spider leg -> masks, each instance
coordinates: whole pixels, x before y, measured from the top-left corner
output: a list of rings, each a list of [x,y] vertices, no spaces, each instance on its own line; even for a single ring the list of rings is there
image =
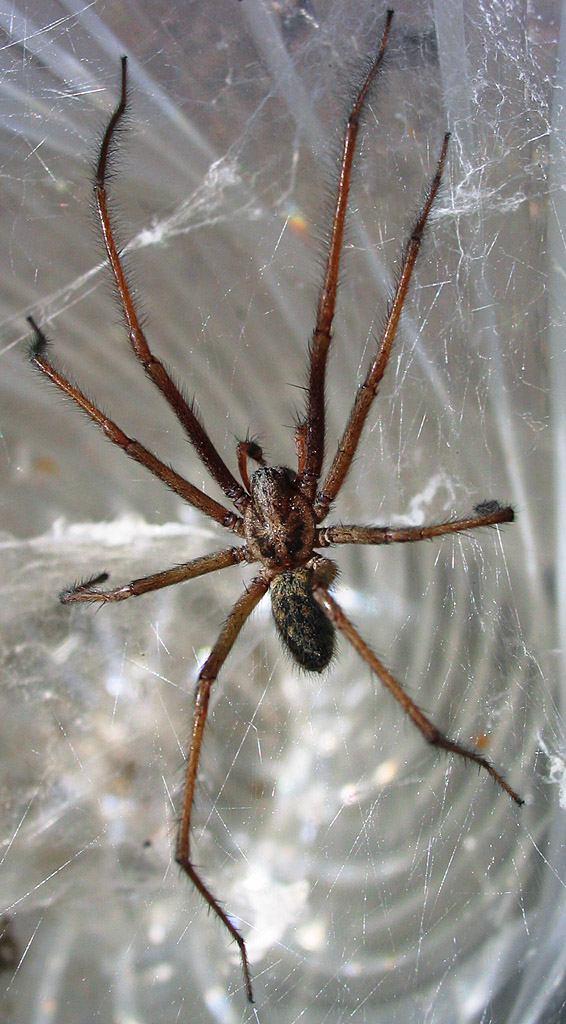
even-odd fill
[[[456,754],[463,758],[476,763],[487,771],[519,806],[525,802],[508,784],[490,763],[476,751],[460,744],[441,733],[404,691],[404,690],[365,642],[324,586],[316,583],[313,588],[314,597],[330,620],[342,633],[384,685],[391,693],[419,730],[428,743]]]
[[[182,809],[175,856],[177,862],[214,912],[222,922],[239,947],[248,999],[253,1003],[253,997],[249,967],[244,939],[190,860],[190,824],[201,743],[208,712],[210,690],[244,623],[268,589],[269,581],[262,577],[256,577],[234,605],[209,656],[200,673],[196,691],[191,741],[187,757]]]
[[[135,579],[124,585],[108,590],[94,589],[101,583],[105,582],[108,577],[108,573],[102,573],[98,576],[74,585],[60,593],[60,601],[64,604],[83,602],[99,602],[104,603],[121,601],[133,596],[137,596],[198,577],[243,561],[246,555],[246,547],[234,547],[196,558],[190,561],[142,578]]]
[[[317,521],[324,519],[330,505],[336,497],[344,481],[357,447],[365,420],[387,366],[394,338],[429,214],[440,184],[447,151],[449,136],[448,132],[444,138],[435,174],[430,185],[421,211],[414,227],[403,257],[400,276],[388,313],[387,321],[376,352],[364,382],[359,388],[348,421],[332,463],[321,489],[316,498],[314,509]]]
[[[38,326],[32,317],[27,317],[28,321],[33,329],[35,337],[30,349],[30,359],[33,365],[75,402],[102,430],[112,442],[123,449],[129,457],[141,464],[183,499],[226,528],[243,536],[243,526],[241,518],[201,491],[159,460],[154,454],[134,439],[129,437],[110,419],[106,416],[74,385],[53,366],[46,356],[48,341],[46,335]]]
[[[115,241],[108,211],[106,184],[106,169],[109,151],[114,133],[127,105],[127,58],[123,55],[121,65],[121,93],[119,102],[110,119],[102,143],[94,183],[95,202],[108,259],[113,275],[123,313],[129,333],[129,339],[135,355],[152,381],[161,392],[175,414],[205,466],[227,496],[238,508],[242,508],[248,499],[241,485],[232,474],[209,438],[202,424],[162,364],[152,353],[140,325]]]
[[[311,344],[305,439],[306,455],[304,469],[301,478],[301,488],[306,497],[313,501],[323,464],[325,431],[325,376],[328,351],[331,339],[331,331],[335,310],[340,257],[350,182],[351,170],[358,131],[360,113],[368,92],[381,64],[384,54],[393,12],[388,11],[379,50],[364,80],[350,111],[344,136],[338,186],[324,277],[318,301],[316,321]]]
[[[250,486],[246,460],[251,459],[264,467],[265,463],[262,449],[257,442],[248,439],[245,441],[240,441],[237,446],[237,458],[240,475],[247,492],[250,492]]]
[[[314,547],[325,547],[334,544],[360,544],[377,545],[395,543],[414,542],[478,528],[502,523],[513,522],[515,517],[513,509],[509,506],[501,506],[497,501],[488,501],[475,506],[475,515],[428,526],[398,527],[384,526],[379,527],[361,526],[351,524],[335,525],[317,529]]]

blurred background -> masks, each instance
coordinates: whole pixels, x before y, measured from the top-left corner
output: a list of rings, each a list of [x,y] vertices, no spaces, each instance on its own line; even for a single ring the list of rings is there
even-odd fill
[[[26,364],[27,315],[33,314],[53,340],[52,357],[123,428],[213,497],[222,498],[129,350],[92,208],[92,172],[101,138],[118,95],[121,53],[129,56],[130,113],[111,164],[112,211],[150,344],[197,403],[211,437],[234,470],[236,440],[257,435],[272,463],[294,465],[293,424],[304,400],[307,352],[331,219],[344,119],[383,28],[386,4],[361,0],[206,0],[159,3],[100,0],[87,4],[40,2],[2,17],[0,133],[2,290],[0,296],[1,576],[0,801],[0,1020],[8,1022],[279,1022],[414,1024],[559,1022],[564,1014],[564,821],[563,642],[564,310],[564,13],[560,2],[434,1],[396,3],[385,69],[367,104],[356,157],[328,382],[328,452],[335,446],[381,329],[403,249],[448,129],[453,132],[443,188],[433,211],[388,369],[350,476],[328,521],[404,524],[437,522],[493,497],[515,505],[518,522],[501,530],[385,549],[337,550],[337,598],[390,669],[441,729],[483,750],[527,801],[520,812],[483,772],[432,751],[346,645],[324,676],[301,675],[279,649],[267,598],[246,625],[214,689],[202,755],[194,823],[194,858],[246,937],[254,980],[255,1008],[246,1003],[239,959],[224,931],[171,862],[195,681],[223,620],[254,570],[240,566],[100,611],[60,606],[58,590],[104,568],[116,584],[229,545],[225,535],[114,448]]]

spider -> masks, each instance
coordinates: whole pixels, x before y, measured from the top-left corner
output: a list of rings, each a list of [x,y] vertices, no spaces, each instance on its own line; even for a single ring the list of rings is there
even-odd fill
[[[322,525],[346,478],[369,411],[385,371],[427,220],[441,181],[450,136],[445,134],[436,168],[402,257],[401,269],[382,334],[364,380],[356,394],[345,429],[329,469],[322,477],[325,437],[325,375],[335,309],[339,267],[352,167],[361,111],[383,61],[393,13],[388,11],[379,48],[353,102],[345,129],[331,232],[310,350],[306,409],[295,430],[297,469],[266,465],[260,445],[249,439],[237,443],[237,462],[241,482],[235,477],[162,363],[153,355],[139,322],[108,214],[106,179],[109,148],[127,105],[127,57],[121,58],[121,94],[103,136],[94,183],[94,199],[107,254],[134,355],[175,413],[202,462],[237,511],[233,512],[194,486],[137,441],[129,437],[52,364],[48,356],[48,337],[31,316],[27,317],[33,332],[30,361],[96,423],[108,438],[190,504],[244,542],[108,590],[101,587],[109,577],[105,571],[61,592],[62,603],[117,602],[245,562],[259,564],[259,571],[234,604],[202,668],[196,687],[191,739],[186,760],[183,797],[174,859],[239,946],[247,996],[253,1002],[251,976],[244,938],[190,858],[191,819],[199,759],[211,689],[247,618],[269,590],[276,628],[285,647],[301,669],[321,674],[333,657],[336,629],[343,635],[398,702],[428,743],[457,755],[485,769],[519,806],[524,802],[483,755],[443,734],[422,712],[362,638],[330,593],[337,567],[319,552],[333,545],[356,544],[376,545],[413,542],[514,521],[514,509],[495,500],[481,500],[467,516],[428,526]],[[258,466],[249,474],[248,462]]]

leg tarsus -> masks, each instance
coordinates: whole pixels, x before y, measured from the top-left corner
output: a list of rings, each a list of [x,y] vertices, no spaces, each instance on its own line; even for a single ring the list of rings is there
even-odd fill
[[[439,747],[449,752],[454,753],[470,761],[474,762],[486,770],[499,785],[505,790],[518,806],[522,806],[525,802],[509,785],[502,776],[487,759],[471,748],[456,742],[447,737],[429,722],[428,724],[432,726],[430,734],[423,733],[428,743],[432,746]]]
[[[240,954],[242,965],[248,1001],[254,1003],[249,963],[244,938],[219,903],[187,857],[177,852],[175,858],[176,862],[205,900],[210,907],[220,919],[238,946]]]
[[[119,101],[111,117],[106,129],[101,146],[95,177],[95,187],[103,187],[106,174],[106,167],[110,145],[115,128],[125,111],[127,102],[127,58],[124,54],[121,58],[121,89]]]

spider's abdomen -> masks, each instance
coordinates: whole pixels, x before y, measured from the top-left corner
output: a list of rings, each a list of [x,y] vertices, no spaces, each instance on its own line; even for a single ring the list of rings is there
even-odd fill
[[[272,582],[270,588],[273,615],[278,632],[283,643],[298,664],[307,671],[320,672],[327,667],[332,658],[334,650],[334,628],[313,596],[312,591],[313,570],[302,567],[279,573]]]

